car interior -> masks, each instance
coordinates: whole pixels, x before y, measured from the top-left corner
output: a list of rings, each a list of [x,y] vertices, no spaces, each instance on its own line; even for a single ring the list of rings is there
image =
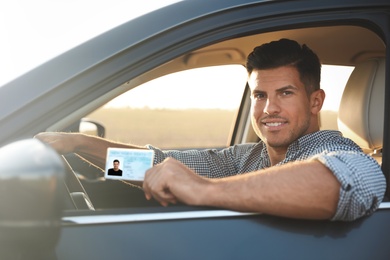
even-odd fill
[[[224,40],[184,54],[126,82],[114,90],[75,112],[74,118],[81,118],[93,111],[117,96],[153,79],[175,72],[196,68],[228,64],[240,64],[245,66],[245,58],[255,47],[264,43],[283,38],[288,38],[306,44],[318,54],[322,63],[332,65],[354,66],[354,69],[344,89],[338,112],[323,111],[320,117],[320,125],[322,129],[331,129],[340,130],[344,135],[358,143],[365,152],[372,155],[380,164],[383,134],[385,65],[385,56],[386,46],[380,36],[368,28],[355,25],[327,25],[321,26],[258,33]],[[93,170],[91,166],[75,162],[75,158],[67,158],[74,171],[68,174],[65,187],[70,195],[66,204],[66,209],[75,210],[93,210],[97,208],[129,207],[147,205],[157,205],[143,200],[143,195],[141,190],[119,182],[105,182],[103,187],[94,183],[86,183],[75,174]],[[250,106],[249,92],[248,88],[244,93],[230,141],[230,145],[259,141],[251,126],[249,114]],[[115,199],[114,204],[114,197],[118,197],[118,192],[131,189],[134,194],[122,196],[122,200]],[[106,205],[97,203],[103,195],[99,196],[98,193],[108,196]],[[133,205],[128,201],[129,196],[134,196]],[[99,192],[92,191],[99,186]],[[332,97],[331,92],[327,96]]]

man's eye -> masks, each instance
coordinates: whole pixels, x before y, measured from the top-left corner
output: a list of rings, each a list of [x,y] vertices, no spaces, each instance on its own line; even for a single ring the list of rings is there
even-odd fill
[[[254,94],[254,98],[257,99],[261,99],[265,98],[265,95],[261,93],[256,93],[258,94]]]
[[[291,95],[294,93],[291,91],[284,91],[283,90],[282,95],[286,96]]]

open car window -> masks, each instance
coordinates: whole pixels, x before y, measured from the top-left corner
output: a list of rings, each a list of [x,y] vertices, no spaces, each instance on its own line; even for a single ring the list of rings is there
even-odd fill
[[[255,142],[259,140],[252,127],[250,117],[250,99],[247,84],[247,72],[245,68],[245,58],[236,61],[232,58],[243,57],[247,55],[239,55],[234,47],[239,46],[247,54],[258,44],[271,40],[303,34],[308,35],[304,41],[311,45],[311,41],[319,46],[322,64],[321,87],[327,95],[320,116],[320,129],[338,130],[337,120],[341,98],[347,82],[356,64],[367,58],[363,57],[353,61],[340,59],[332,56],[333,52],[328,52],[329,47],[317,43],[311,35],[320,29],[328,35],[334,35],[340,30],[353,34],[361,34],[375,44],[379,45],[376,35],[366,29],[346,26],[320,27],[260,33],[230,39],[195,49],[188,53],[184,53],[133,78],[128,78],[105,96],[100,97],[92,102],[99,101],[99,98],[104,98],[104,102],[99,103],[100,108],[82,115],[99,123],[106,129],[104,137],[114,141],[139,145],[151,144],[164,150],[176,149],[181,150],[211,148],[221,148],[237,144]],[[72,167],[76,172],[96,209],[107,209],[148,207],[160,206],[155,200],[146,201],[142,189],[130,186],[119,181],[104,179],[102,171],[92,172],[90,165],[76,167],[76,163],[71,162]],[[119,97],[117,93],[123,93]]]

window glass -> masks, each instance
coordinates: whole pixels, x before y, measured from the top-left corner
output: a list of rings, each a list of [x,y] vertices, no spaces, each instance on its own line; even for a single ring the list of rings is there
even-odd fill
[[[235,120],[236,113],[240,104],[247,78],[246,69],[240,65],[223,65],[183,71],[164,76],[139,86],[121,95],[86,117],[102,122],[106,129],[106,138],[116,141],[140,145],[151,144],[161,148],[167,149],[219,147],[224,147],[228,144],[231,130]]]
[[[321,82],[321,87],[325,92],[326,96],[321,112],[320,116],[321,124],[321,130],[330,129],[337,130],[337,116],[340,103],[343,92],[349,77],[355,67],[347,66],[322,65]]]

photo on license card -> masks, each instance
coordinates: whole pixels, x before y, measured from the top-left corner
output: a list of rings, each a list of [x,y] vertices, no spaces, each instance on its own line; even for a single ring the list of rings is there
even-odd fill
[[[154,152],[153,150],[132,149],[118,148],[107,148],[107,154],[105,172],[105,178],[108,179],[127,180],[140,181],[144,181],[144,176],[146,171],[153,166]]]

